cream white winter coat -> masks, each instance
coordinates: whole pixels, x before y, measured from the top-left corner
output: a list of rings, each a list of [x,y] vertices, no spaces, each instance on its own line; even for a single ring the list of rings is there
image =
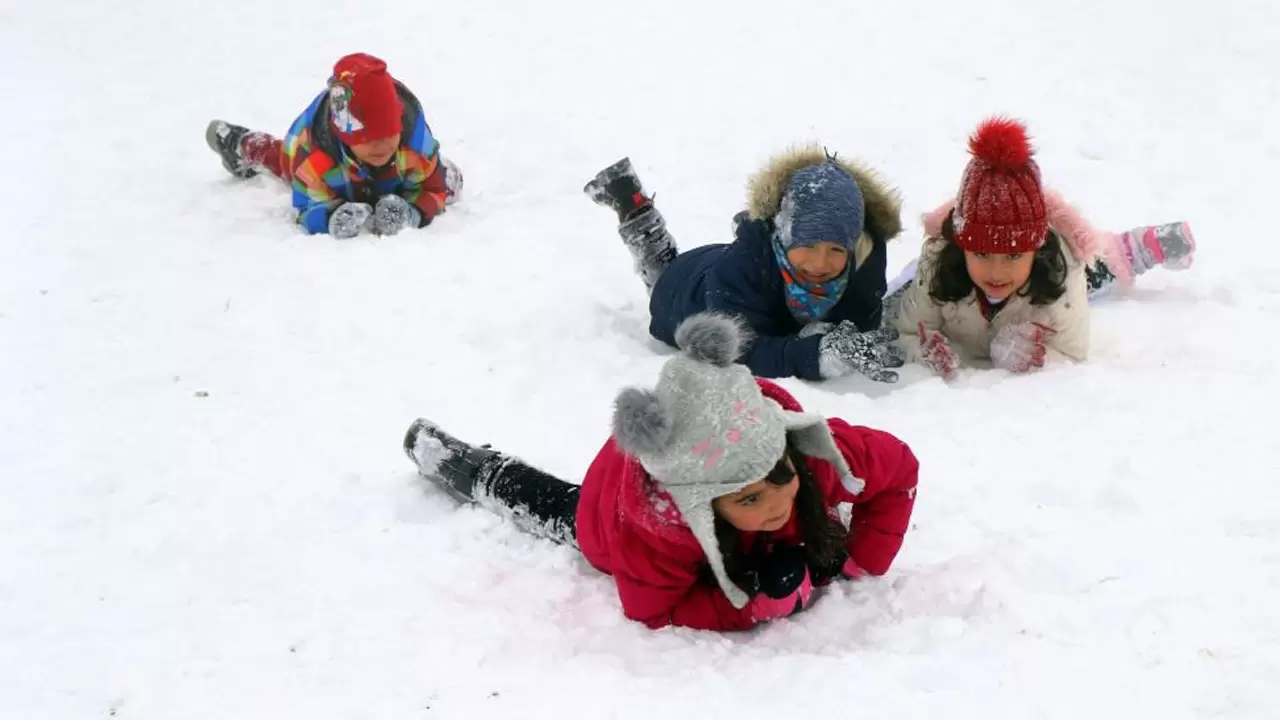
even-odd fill
[[[1078,212],[1056,193],[1047,190],[1045,200],[1050,227],[1065,240],[1063,250],[1067,264],[1066,293],[1049,305],[1032,305],[1029,298],[1014,293],[990,320],[985,317],[976,292],[963,301],[938,303],[928,295],[938,253],[947,241],[941,238],[941,224],[955,203],[948,203],[923,217],[927,236],[923,246],[915,278],[906,289],[897,308],[890,308],[892,323],[899,331],[910,362],[917,359],[919,349],[918,326],[922,321],[926,329],[941,331],[948,339],[962,362],[989,361],[991,341],[999,330],[1008,325],[1029,322],[1038,323],[1055,331],[1046,341],[1049,360],[1086,361],[1090,347],[1090,319],[1085,266],[1099,258],[1110,259],[1111,240],[1083,219]]]

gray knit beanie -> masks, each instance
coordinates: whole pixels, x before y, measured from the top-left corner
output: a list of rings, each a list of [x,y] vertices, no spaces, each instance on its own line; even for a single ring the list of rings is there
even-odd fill
[[[668,493],[701,546],[722,590],[734,606],[742,609],[751,599],[728,578],[715,532],[712,501],[763,479],[783,457],[789,432],[796,448],[805,455],[822,458],[835,466],[845,487],[855,494],[862,492],[863,482],[851,474],[822,416],[787,411],[763,394],[747,367],[735,363],[750,339],[748,331],[734,318],[714,313],[699,313],[684,320],[675,331],[676,344],[683,352],[666,362],[654,390],[624,389],[616,399],[612,433],[623,451],[636,458],[652,478]]]

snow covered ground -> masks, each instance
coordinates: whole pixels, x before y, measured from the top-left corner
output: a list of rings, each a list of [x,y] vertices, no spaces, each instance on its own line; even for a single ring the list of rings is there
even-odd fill
[[[457,3],[142,0],[94,5],[13,0],[0,7],[0,132],[6,147],[0,199],[0,716],[26,720],[786,717],[975,718],[1280,718],[1280,445],[1275,436],[1280,271],[1272,211],[1280,153],[1280,7],[1267,0],[1218,3],[1127,0],[724,3],[470,0]],[[899,385],[784,382],[809,408],[900,434],[923,461],[914,530],[890,576],[829,591],[808,613],[745,635],[648,630],[622,619],[611,583],[568,551],[528,539],[485,511],[463,509],[418,482],[398,443],[410,420],[425,414],[467,440],[491,442],[561,475],[577,479],[606,436],[610,400],[621,385],[652,382],[667,352],[646,336],[646,298],[606,213],[578,192],[595,170],[629,153],[685,247],[725,240],[748,173],[787,143],[812,139],[870,162],[903,190],[909,227],[890,252],[895,269],[919,249],[918,214],[955,192],[969,130],[993,111],[1027,120],[1047,179],[1107,228],[1189,219],[1202,247],[1192,271],[1148,273],[1133,296],[1096,307],[1093,361],[1021,378],[971,371],[952,387],[910,368]],[[468,198],[426,231],[344,242],[302,235],[290,225],[286,190],[268,180],[232,181],[201,138],[211,116],[281,133],[320,88],[334,58],[357,49],[378,54],[424,99],[434,130],[466,173]]]

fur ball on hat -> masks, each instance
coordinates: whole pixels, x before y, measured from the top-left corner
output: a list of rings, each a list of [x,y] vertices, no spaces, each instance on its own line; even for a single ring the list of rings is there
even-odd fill
[[[653,391],[636,388],[625,388],[615,400],[612,433],[625,453],[636,457],[661,452],[669,443],[672,431],[672,420],[670,411]]]
[[[1012,119],[997,117],[983,121],[969,139],[968,148],[972,157],[964,171],[954,213],[955,243],[964,250],[977,253],[1013,253],[1034,252],[1044,244],[1049,229],[1040,174],[1024,124]]]
[[[984,122],[969,139],[968,147],[971,155],[997,168],[1014,171],[1021,169],[1031,159],[1033,151],[1024,125],[1013,119],[996,117]]]
[[[703,312],[692,316],[681,322],[675,330],[674,337],[677,346],[690,358],[722,367],[728,367],[737,361],[750,337],[750,330],[736,318],[725,314]]]
[[[671,409],[655,391],[636,388],[626,388],[615,398],[612,433],[622,449],[629,455],[643,457],[661,453],[670,442],[674,422]],[[696,362],[722,368],[731,367],[741,355],[751,337],[750,329],[733,316],[709,312],[692,315],[680,323],[675,330],[675,341],[685,357]]]

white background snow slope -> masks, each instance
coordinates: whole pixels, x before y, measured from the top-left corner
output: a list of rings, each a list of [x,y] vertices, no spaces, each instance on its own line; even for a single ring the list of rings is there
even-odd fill
[[[0,716],[24,720],[784,717],[951,718],[1280,718],[1280,447],[1275,424],[1280,276],[1273,209],[1280,150],[1280,7],[1271,1],[1059,0],[735,3],[470,0],[456,3],[144,0],[98,4],[12,0],[0,7],[0,131],[5,148],[0,191]],[[969,370],[951,387],[913,367],[892,389],[858,379],[822,384],[784,381],[810,409],[897,433],[923,462],[916,516],[903,552],[887,577],[831,589],[805,614],[744,635],[648,630],[622,619],[612,584],[567,550],[529,539],[484,510],[463,509],[420,482],[398,446],[405,427],[421,415],[576,481],[606,436],[611,398],[624,384],[651,384],[668,351],[647,336],[646,298],[608,214],[579,193],[595,170],[629,154],[685,248],[726,240],[748,174],[786,144],[812,139],[878,167],[904,194],[908,228],[890,250],[893,271],[919,249],[918,214],[955,192],[969,130],[995,111],[1028,121],[1046,178],[1106,228],[1189,219],[1202,249],[1190,272],[1150,272],[1132,296],[1096,306],[1092,361],[1024,377]],[[381,54],[422,99],[445,152],[465,169],[468,198],[427,230],[342,242],[298,233],[279,183],[230,179],[202,139],[213,116],[280,133],[321,87],[334,59],[351,50]]]

